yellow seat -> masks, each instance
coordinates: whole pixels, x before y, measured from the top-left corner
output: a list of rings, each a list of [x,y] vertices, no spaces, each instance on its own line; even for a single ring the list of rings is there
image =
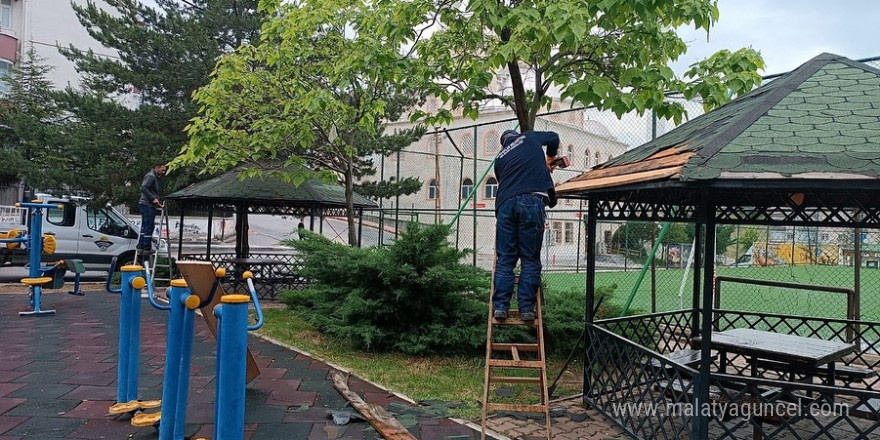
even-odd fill
[[[161,412],[157,412],[155,413],[139,413],[134,415],[131,420],[131,425],[135,427],[147,427],[156,425],[160,422],[161,416]]]
[[[41,286],[52,282],[54,280],[50,277],[38,277],[34,278],[25,278],[21,279],[21,283],[31,286],[37,285]]]
[[[128,402],[113,404],[109,409],[109,414],[121,414],[147,409],[157,408],[161,406],[161,400],[150,400],[148,401],[135,400]]]

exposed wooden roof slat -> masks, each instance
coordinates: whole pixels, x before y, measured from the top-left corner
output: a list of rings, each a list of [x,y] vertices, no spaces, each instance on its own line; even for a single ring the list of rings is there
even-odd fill
[[[675,166],[670,168],[656,169],[635,173],[578,181],[571,181],[561,184],[556,187],[556,191],[557,195],[561,195],[581,191],[639,183],[680,176],[680,172],[684,166]]]
[[[691,158],[696,153],[692,151],[683,151],[677,148],[662,151],[644,161],[604,168],[595,169],[588,172],[571,180],[572,182],[577,181],[587,180],[610,177],[618,175],[643,172],[658,169],[662,169],[677,166],[684,166]],[[675,150],[673,153],[668,150]]]

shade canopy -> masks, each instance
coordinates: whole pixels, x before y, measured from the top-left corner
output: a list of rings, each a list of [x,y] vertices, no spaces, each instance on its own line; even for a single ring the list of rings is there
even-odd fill
[[[298,186],[291,182],[286,182],[278,177],[270,177],[239,179],[239,170],[232,170],[221,175],[192,185],[168,195],[166,199],[174,200],[189,209],[233,209],[244,206],[252,213],[295,215],[303,216],[315,214],[330,215],[344,215],[345,203],[345,189],[339,185],[326,184],[316,179],[307,180]],[[378,204],[359,194],[353,193],[354,209],[378,209]]]
[[[598,202],[598,218],[621,219],[693,221],[702,202],[710,202],[719,223],[860,226],[880,226],[877,191],[880,187],[880,69],[836,55],[821,54],[796,69],[721,107],[698,117],[654,140],[631,150],[557,186],[557,195],[564,198],[583,198]]]
[[[307,180],[297,186],[278,177],[267,176],[255,178],[239,179],[239,170],[235,169],[221,175],[192,185],[168,195],[164,199],[176,201],[181,207],[182,214],[187,210],[206,210],[211,215],[215,210],[219,210],[236,213],[236,258],[243,258],[249,255],[247,214],[251,213],[311,217],[313,226],[315,216],[346,216],[345,187],[327,184],[315,179]],[[355,212],[366,210],[378,209],[378,205],[371,200],[354,192],[352,198]],[[211,256],[210,239],[206,255]]]

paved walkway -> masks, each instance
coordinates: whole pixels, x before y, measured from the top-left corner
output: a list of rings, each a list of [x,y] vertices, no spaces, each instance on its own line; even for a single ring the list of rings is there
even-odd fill
[[[27,309],[25,294],[0,294],[0,440],[39,438],[43,440],[72,439],[157,439],[157,429],[131,427],[127,415],[117,418],[107,414],[108,407],[115,403],[118,331],[118,297],[102,291],[92,291],[81,297],[52,292],[44,295],[43,309],[57,309],[57,315],[41,317],[18,317],[18,312]],[[335,425],[330,416],[329,410],[353,411],[333,385],[329,375],[331,367],[304,354],[252,336],[248,341],[261,369],[261,375],[246,391],[245,439],[380,439],[366,421],[354,420],[346,425]],[[419,406],[352,375],[348,385],[368,402],[385,407],[416,437],[423,440],[462,440],[480,438],[479,426],[454,420],[444,415],[441,407]],[[215,342],[203,321],[197,318],[193,346],[186,436],[211,438],[214,398]],[[139,390],[141,399],[160,399],[164,365],[166,313],[153,309],[145,300],[142,310]],[[553,419],[554,439],[595,439],[626,438],[596,413],[582,408],[578,398],[560,403],[558,416]],[[489,427],[502,433],[495,438],[527,439],[543,437],[542,420],[500,415],[493,418]]]

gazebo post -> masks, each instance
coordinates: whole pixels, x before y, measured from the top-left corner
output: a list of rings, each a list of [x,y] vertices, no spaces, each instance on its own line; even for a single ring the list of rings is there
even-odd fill
[[[206,251],[209,262],[210,260],[212,241],[212,232],[213,210],[213,204],[211,204],[208,210],[207,230]]]
[[[249,207],[246,205],[240,204],[235,206],[236,212],[236,258],[249,258],[248,230],[248,211]]]
[[[710,415],[704,408],[709,408],[710,373],[711,361],[711,342],[713,298],[715,241],[716,226],[715,221],[715,206],[710,200],[708,187],[702,187],[700,194],[700,199],[698,207],[698,225],[702,223],[703,237],[703,247],[705,258],[702,299],[701,346],[701,359],[698,378],[695,388],[694,424],[692,427],[691,438],[709,438],[708,430]],[[695,267],[695,273],[699,270]]]
[[[587,245],[586,254],[587,259],[585,271],[586,271],[585,314],[585,327],[584,331],[585,343],[585,357],[590,352],[591,340],[591,333],[588,328],[593,324],[595,318],[594,314],[595,274],[596,240],[597,218],[597,209],[595,201],[589,200],[588,205],[586,226],[587,230],[586,245]],[[586,400],[588,391],[591,387],[590,380],[590,376],[587,371],[587,367],[590,363],[586,359],[584,363],[585,367],[583,374],[583,399]]]
[[[701,232],[702,222],[697,221],[694,226],[694,247],[692,250],[694,264],[694,268],[693,272],[694,276],[692,288],[692,310],[691,337],[700,334],[701,288],[701,269],[703,265],[702,259],[703,255],[701,251],[705,239]]]
[[[358,243],[357,243],[359,248],[362,247],[362,243],[363,221],[363,208],[359,208],[358,211]]]
[[[184,203],[180,203],[180,217],[178,229],[178,254],[177,256],[178,260],[182,260],[183,236],[184,227],[185,211]]]

